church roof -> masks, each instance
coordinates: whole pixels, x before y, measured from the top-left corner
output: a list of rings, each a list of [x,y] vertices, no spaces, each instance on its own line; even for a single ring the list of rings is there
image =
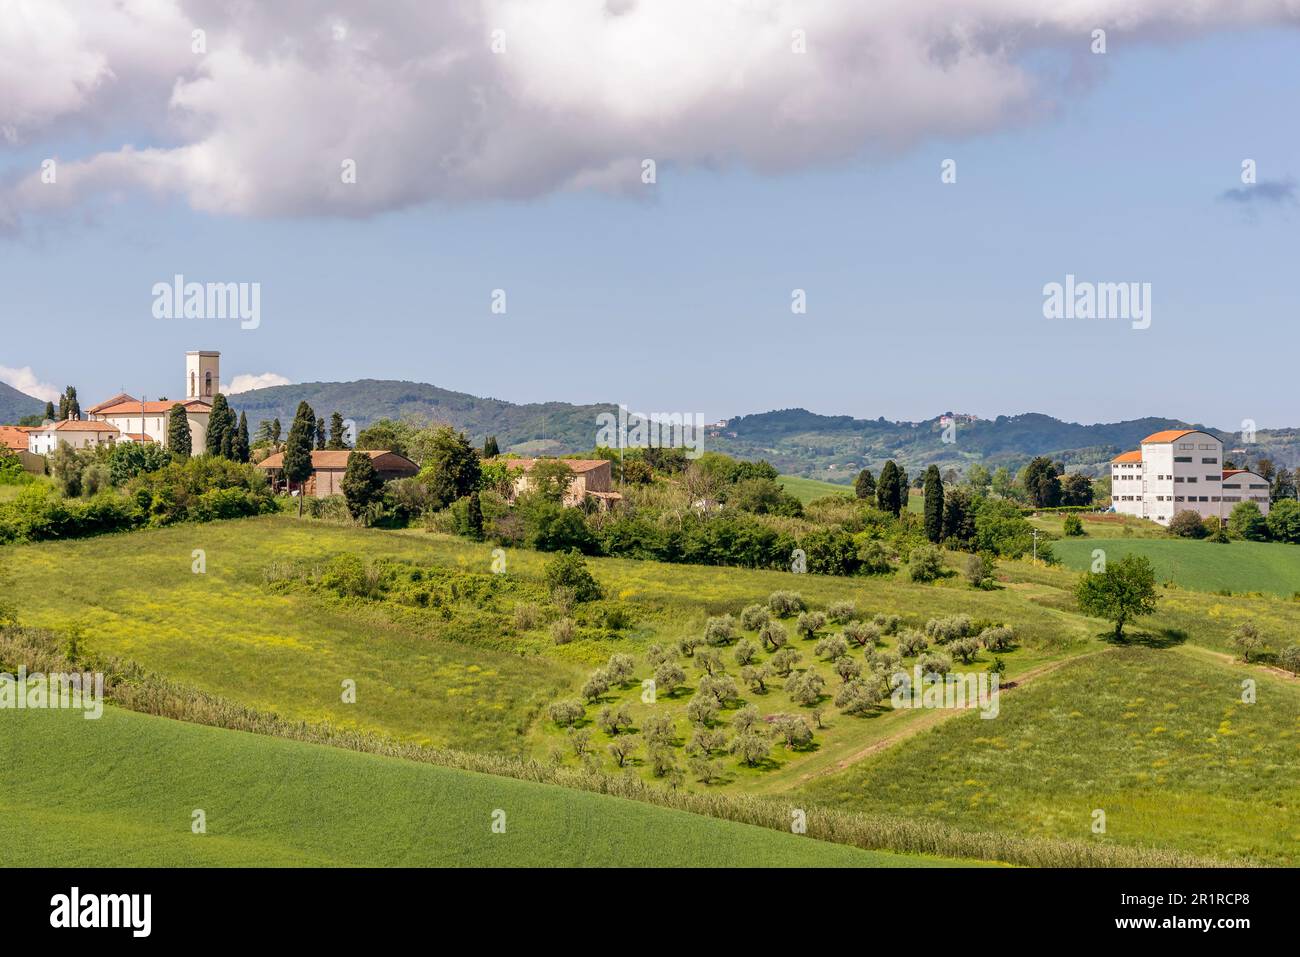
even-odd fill
[[[123,416],[140,415],[143,409],[144,414],[156,414],[168,412],[178,402],[172,401],[160,401],[142,402],[133,400],[97,410],[95,414],[106,416]],[[190,399],[179,403],[189,411],[200,413],[210,411],[210,404],[200,399]]]
[[[132,396],[125,393],[120,393],[115,396],[87,409],[87,413],[94,414],[124,402],[139,402]]]

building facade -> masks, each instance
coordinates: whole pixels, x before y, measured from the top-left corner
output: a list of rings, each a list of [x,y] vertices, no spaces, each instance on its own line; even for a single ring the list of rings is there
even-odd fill
[[[1269,509],[1269,483],[1261,476],[1247,470],[1223,470],[1223,443],[1212,434],[1197,430],[1165,430],[1145,437],[1138,450],[1126,452],[1112,460],[1112,506],[1116,512],[1148,519],[1167,526],[1180,511],[1192,511],[1202,518],[1214,517],[1225,523],[1236,505],[1243,501],[1254,501],[1266,516]]]
[[[124,436],[119,440],[151,441],[166,447],[173,408],[179,402],[170,400],[145,401],[126,394],[120,394],[87,410],[90,420],[110,424]],[[212,401],[220,389],[219,363],[221,353],[208,351],[193,351],[186,354],[185,397],[179,404],[183,407],[190,428],[192,453],[199,454],[205,447],[207,430]]]

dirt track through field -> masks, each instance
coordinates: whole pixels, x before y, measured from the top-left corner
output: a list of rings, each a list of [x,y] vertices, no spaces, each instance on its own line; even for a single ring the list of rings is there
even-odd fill
[[[965,710],[949,709],[935,709],[891,735],[887,736],[823,769],[803,775],[799,780],[801,784],[813,779],[842,771],[874,754],[884,750],[940,723],[967,712]],[[1039,665],[1016,677],[1013,683],[1000,687],[999,691],[1013,691],[1068,664],[1084,660],[1093,656],[1109,653],[1112,649],[1107,648]]]

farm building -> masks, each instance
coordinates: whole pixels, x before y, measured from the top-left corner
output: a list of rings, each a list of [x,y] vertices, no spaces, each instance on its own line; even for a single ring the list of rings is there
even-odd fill
[[[549,461],[560,461],[569,468],[573,476],[563,501],[566,506],[576,506],[591,501],[605,508],[622,499],[623,495],[612,488],[612,463],[604,459],[590,460],[568,459],[520,459],[501,459],[511,470],[519,473],[514,480],[513,496],[517,496],[530,488],[531,484],[528,473],[539,463]]]
[[[1214,435],[1198,430],[1165,430],[1146,437],[1138,450],[1123,453],[1112,460],[1112,503],[1116,512],[1150,519],[1167,526],[1179,511],[1193,511],[1203,518],[1213,516],[1225,522],[1238,502],[1253,501],[1267,515],[1270,501],[1268,480],[1249,470],[1223,470],[1223,443]]]
[[[303,483],[303,494],[319,498],[342,494],[342,483],[351,451],[347,450],[312,451],[312,475]],[[389,451],[367,451],[380,478],[385,481],[411,477],[419,473],[419,468],[414,462],[399,454]],[[271,455],[256,465],[266,471],[274,489],[280,490],[290,488],[283,475],[284,454],[280,452]]]

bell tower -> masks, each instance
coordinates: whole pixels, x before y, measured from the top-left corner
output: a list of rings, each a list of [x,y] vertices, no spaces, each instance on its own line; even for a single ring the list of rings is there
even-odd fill
[[[191,351],[186,354],[186,376],[184,393],[187,400],[198,399],[210,404],[220,388],[219,363],[221,353],[213,351]]]

